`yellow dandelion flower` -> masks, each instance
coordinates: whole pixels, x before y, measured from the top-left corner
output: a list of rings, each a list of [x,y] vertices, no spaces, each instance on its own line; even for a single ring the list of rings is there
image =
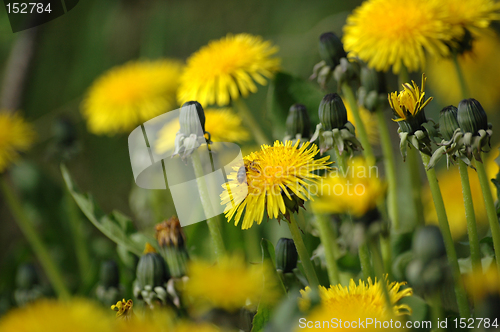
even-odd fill
[[[494,32],[488,30],[475,37],[472,51],[459,55],[458,60],[471,95],[481,102],[486,112],[494,112],[496,104],[500,101],[500,95],[498,92],[500,89],[500,64],[498,61],[498,54],[500,54],[500,41]],[[429,86],[443,104],[447,105],[449,104],[456,105],[462,98],[462,94],[457,74],[453,60],[449,59],[440,59],[434,58],[429,61],[426,71],[432,79],[429,83]]]
[[[248,131],[243,125],[241,117],[230,108],[222,108],[218,109],[212,108],[205,109],[206,122],[205,120],[205,130],[210,133],[210,139],[214,142],[229,142],[240,143],[250,139],[250,135]],[[155,147],[156,152],[160,154],[174,149],[175,135],[180,130],[180,125],[178,119],[175,119],[164,126],[158,134],[158,138]]]
[[[452,235],[455,240],[458,240],[467,233],[467,224],[463,199],[460,176],[457,166],[452,168],[439,170],[437,176],[442,194],[449,222]],[[469,175],[469,179],[477,224],[479,229],[486,229],[488,224],[486,210],[482,196],[482,192],[476,172],[468,168]],[[423,189],[422,195],[424,206],[426,223],[438,225],[437,215],[430,190],[427,184]],[[486,157],[485,163],[487,174],[490,179],[495,178],[499,168],[495,160],[499,155],[498,146]],[[496,194],[496,187],[491,183],[492,195]]]
[[[465,284],[467,292],[477,299],[482,299],[491,294],[500,295],[500,276],[498,270],[494,264],[485,271],[477,270],[465,276]]]
[[[432,96],[425,100],[425,87],[426,79],[425,74],[422,74],[422,79],[421,90],[413,80],[411,86],[408,82],[403,84],[403,90],[399,92],[392,92],[389,96],[389,103],[394,112],[396,117],[395,122],[410,120],[418,116],[433,98]]]
[[[323,325],[324,321],[332,323],[332,318],[337,318],[339,323],[341,322],[363,321],[368,318],[380,321],[388,321],[399,316],[411,314],[411,309],[407,304],[397,304],[404,297],[411,296],[413,292],[411,288],[401,290],[402,286],[406,285],[406,282],[394,282],[390,283],[386,280],[393,311],[388,312],[380,280],[374,282],[369,277],[367,282],[360,280],[358,286],[352,278],[348,287],[339,285],[331,286],[328,289],[319,285],[320,304],[311,311],[305,320],[314,322],[314,327],[300,328],[296,330],[329,330],[332,326]],[[301,291],[302,297],[300,300],[303,308],[308,306],[310,288],[306,287],[305,291]],[[377,330],[376,326],[366,326],[367,330]],[[342,328],[346,328],[357,329],[362,327],[346,326],[342,325]]]
[[[115,134],[121,132],[128,132],[144,122],[158,115],[176,108],[176,94],[183,65],[178,60],[165,59],[153,61],[134,61],[111,69],[95,81],[89,89],[81,107],[83,115],[86,119],[89,131],[96,134]]]
[[[262,37],[247,34],[228,35],[220,40],[212,41],[195,53],[188,59],[186,68],[181,78],[181,85],[179,89],[178,98],[180,104],[194,99],[203,105],[215,105],[224,106],[228,105],[231,99],[236,101],[240,96],[245,97],[258,91],[254,81],[262,85],[266,85],[266,78],[270,78],[279,69],[280,59],[271,57],[279,50],[268,41],[263,41]]]
[[[19,114],[5,111],[0,111],[0,173],[4,172],[9,164],[16,161],[19,157],[19,153],[28,150],[35,138],[35,133],[31,125],[26,122]]]
[[[497,1],[491,0],[433,0],[439,7],[444,14],[442,19],[445,24],[449,25],[449,28],[454,30],[454,33],[461,37],[465,28],[473,32],[479,32],[480,29],[487,28],[492,21],[500,19],[500,5]]]
[[[360,116],[366,130],[368,136],[369,142],[376,145],[379,141],[378,131],[378,127],[373,123],[376,123],[376,115],[368,110],[363,106],[359,104],[359,110]],[[353,115],[352,110],[349,103],[343,100],[347,113],[347,117],[352,124],[357,128],[356,122]]]
[[[348,213],[357,218],[363,217],[367,213],[376,208],[378,202],[384,197],[386,186],[378,177],[379,176],[377,167],[368,165],[363,157],[355,157],[351,159],[345,172],[342,172],[337,169],[333,170],[321,180],[317,199],[311,203],[313,210],[318,213],[332,213],[339,214]]]
[[[155,310],[148,311],[147,315],[135,315],[130,318],[132,319],[124,320],[120,319],[115,321],[116,328],[112,331],[142,332],[150,332],[171,331],[175,331],[174,328],[176,326],[175,319],[175,314],[171,311],[163,307],[156,307]]]
[[[271,269],[268,265],[258,264],[247,264],[242,256],[236,255],[224,257],[216,264],[200,261],[191,261],[188,266],[188,273],[189,279],[186,283],[184,289],[184,294],[189,302],[193,303],[195,308],[202,311],[209,308],[216,308],[223,309],[229,312],[233,312],[249,305],[255,306],[261,301],[272,303],[279,294],[276,289],[277,283],[273,276]]]
[[[133,316],[133,302],[130,298],[127,302],[124,298],[122,301],[118,301],[116,304],[111,306],[112,310],[116,311],[116,317],[121,319],[130,320]]]
[[[405,1],[395,0],[367,0],[348,17],[344,32],[343,42],[345,50],[367,62],[369,66],[380,71],[387,71],[392,65],[393,73],[399,73],[403,65],[411,72],[417,71],[424,67],[426,53],[432,56],[445,56],[450,53],[445,41],[453,39],[453,34],[446,27],[441,20],[442,13],[439,5],[431,1],[409,0]]]
[[[199,332],[217,332],[221,331],[219,328],[213,325],[206,323],[195,323],[189,322],[185,321],[187,322],[182,322],[177,325],[173,330],[173,332],[190,332],[194,331]]]
[[[23,308],[16,309],[6,314],[0,321],[0,331],[5,332],[18,332],[22,331],[39,332],[108,332],[112,330],[113,320],[110,316],[104,313],[99,306],[87,300],[82,299],[69,302],[60,302],[53,300],[42,300]]]
[[[297,199],[304,201],[312,199],[308,186],[315,184],[320,176],[312,172],[327,169],[330,162],[328,162],[329,156],[315,160],[314,157],[320,152],[316,145],[306,142],[299,146],[300,140],[294,144],[290,141],[283,142],[275,141],[274,146],[262,145],[260,151],[254,152],[244,158],[245,165],[235,167],[233,172],[228,176],[229,182],[223,185],[224,191],[221,195],[222,205],[226,205],[225,213],[228,223],[233,217],[237,226],[245,210],[241,229],[249,229],[254,223],[261,224],[266,210],[268,218],[278,218],[287,214],[286,202],[297,202]],[[246,168],[246,181],[241,179],[238,175],[242,167]]]

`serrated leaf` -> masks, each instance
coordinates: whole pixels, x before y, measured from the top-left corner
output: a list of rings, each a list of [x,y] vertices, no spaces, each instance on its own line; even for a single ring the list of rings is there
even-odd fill
[[[145,240],[145,235],[136,232],[130,219],[118,211],[114,211],[110,214],[106,215],[95,203],[91,195],[80,193],[76,188],[69,172],[65,166],[61,164],[61,171],[63,178],[70,193],[79,207],[85,215],[92,223],[97,228],[105,235],[114,242],[122,246],[131,252],[139,256],[141,255],[144,247],[145,241],[155,244],[154,239]]]

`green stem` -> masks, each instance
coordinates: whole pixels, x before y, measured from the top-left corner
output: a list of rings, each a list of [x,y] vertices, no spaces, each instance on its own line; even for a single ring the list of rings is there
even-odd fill
[[[397,178],[395,160],[388,128],[383,111],[380,109],[376,111],[377,117],[382,150],[384,157],[384,163],[388,185],[388,189],[387,202],[389,218],[391,221],[393,229],[397,231],[400,226],[398,209],[397,188]]]
[[[465,209],[467,226],[469,241],[471,258],[472,268],[476,271],[482,271],[480,249],[477,231],[475,214],[469,180],[467,165],[461,160],[459,160],[458,163],[462,186],[463,198]]]
[[[489,180],[483,163],[474,160],[484,200],[489,223],[491,230],[495,253],[497,267],[500,272],[500,226],[498,221],[498,217],[495,208]]]
[[[380,239],[380,244],[383,261],[384,269],[389,278],[391,278],[392,274],[392,257],[391,240],[390,234],[387,236],[381,236]]]
[[[410,178],[410,184],[412,199],[415,211],[416,223],[417,226],[423,226],[425,223],[423,209],[423,205],[421,197],[421,185],[422,187],[420,172],[419,163],[417,159],[417,152],[413,149],[409,149],[407,154],[407,158],[406,163],[408,170]]]
[[[68,219],[72,234],[75,247],[75,252],[82,282],[81,289],[86,289],[92,281],[92,270],[89,251],[83,231],[82,226],[83,226],[82,221],[79,215],[80,211],[70,193],[66,189],[64,198],[64,202],[67,209]]]
[[[258,261],[261,257],[261,249],[260,245],[262,238],[259,233],[259,227],[253,227],[248,229],[244,230],[243,235],[244,235],[245,247],[249,261],[254,262]]]
[[[249,127],[257,143],[261,145],[270,143],[268,136],[264,132],[259,124],[255,119],[254,116],[247,106],[245,102],[240,98],[233,101],[233,105],[238,112],[242,119],[244,124]]]
[[[434,168],[426,171],[427,176],[437,215],[440,229],[442,234],[446,249],[448,259],[455,285],[455,292],[458,304],[459,312],[461,317],[466,318],[470,317],[470,311],[467,297],[463,283],[456,252],[447,217],[444,203]],[[421,153],[422,160],[425,167],[428,165],[430,158],[427,154]]]
[[[359,139],[363,147],[363,153],[365,157],[367,162],[369,166],[375,165],[375,159],[372,147],[369,141],[365,126],[361,118],[356,98],[352,90],[351,86],[347,83],[343,83],[341,88],[344,96],[349,104],[356,124],[356,130],[358,134]]]
[[[419,163],[417,160],[417,152],[412,149],[408,149],[407,154],[406,162],[405,162],[410,180],[410,187],[416,221],[416,226],[423,226],[425,223],[423,211],[423,206],[421,198],[421,179],[419,167]],[[402,65],[401,70],[398,76],[398,80],[399,88],[405,83],[409,83],[410,79],[408,71],[406,66]]]
[[[306,248],[302,238],[301,233],[298,226],[293,214],[290,214],[290,221],[288,225],[298,253],[300,259],[307,279],[308,279],[310,287],[318,287],[319,283],[314,267],[311,261],[310,256]]]
[[[456,54],[453,56],[453,60],[458,79],[460,86],[462,97],[464,99],[468,97],[469,93],[465,78],[462,70],[458,60],[458,56]]]
[[[40,237],[25,213],[18,197],[6,181],[5,176],[0,177],[1,187],[4,198],[15,220],[28,241],[46,273],[47,276],[54,289],[60,298],[64,300],[69,300],[71,295],[64,282],[62,274],[58,267],[54,262],[50,255],[48,250]]]
[[[374,273],[371,262],[371,257],[369,249],[367,244],[366,242],[360,245],[358,250],[361,266],[362,271],[365,279],[369,278],[374,278]]]
[[[391,300],[387,286],[387,282],[385,276],[384,270],[384,265],[382,257],[379,246],[373,239],[370,243],[371,253],[372,251],[373,260],[376,276],[381,284],[381,286],[385,299],[385,301],[388,312],[392,312],[393,308]]]
[[[206,183],[204,179],[204,173],[201,161],[198,153],[195,151],[191,156],[192,162],[196,177],[199,192],[204,211],[206,216],[214,216],[207,219],[207,223],[214,247],[215,253],[217,258],[220,259],[225,255],[225,248],[220,228],[218,217],[213,215],[214,214],[210,200],[208,189]]]
[[[337,147],[335,146],[334,148],[336,159],[337,166],[339,171],[342,174],[346,174],[343,172],[346,172],[347,168],[347,164],[345,156],[345,154],[341,155]]]
[[[315,214],[316,224],[317,224],[321,242],[323,244],[325,255],[326,265],[330,283],[330,285],[336,285],[340,283],[339,272],[336,259],[337,253],[338,255],[337,241],[335,233],[331,228],[327,216],[323,214]]]
[[[402,65],[401,68],[400,72],[398,76],[398,81],[399,89],[405,83],[410,83],[410,80],[408,71],[406,67],[407,66]]]
[[[431,306],[431,315],[433,323],[433,327],[434,325],[436,327],[432,330],[441,330],[443,329],[438,326],[438,322],[440,318],[444,317],[444,315],[441,298],[439,290],[434,292],[431,297],[430,302]]]

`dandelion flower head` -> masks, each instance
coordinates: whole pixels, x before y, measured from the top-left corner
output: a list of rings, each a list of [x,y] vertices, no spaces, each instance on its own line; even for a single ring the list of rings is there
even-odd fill
[[[204,308],[216,308],[223,309],[229,312],[234,312],[250,304],[254,306],[260,302],[258,301],[272,302],[277,294],[276,288],[277,284],[273,277],[269,266],[262,264],[248,264],[241,255],[237,255],[223,257],[217,264],[201,261],[191,261],[188,266],[188,273],[189,279],[185,285],[184,292],[188,302],[192,302],[194,306],[202,310]]]
[[[29,149],[35,138],[35,132],[30,124],[29,124],[17,113],[12,113],[5,111],[0,111],[0,173],[4,172],[8,166],[19,158],[19,152],[23,152]]]
[[[442,14],[439,4],[428,0],[409,0],[405,1],[395,0],[367,0],[348,17],[344,32],[343,42],[346,51],[368,63],[370,67],[380,71],[386,71],[392,67],[394,73],[399,73],[404,65],[410,73],[424,68],[426,52],[433,56],[446,56],[450,53],[446,42],[453,38],[453,34],[441,20]]]
[[[330,213],[339,214],[348,213],[355,217],[360,218],[370,211],[376,208],[377,204],[384,196],[386,187],[385,183],[380,180],[377,168],[374,166],[369,166],[364,158],[359,156],[351,159],[345,171],[334,169],[321,179],[321,183],[319,187],[318,198],[310,204],[316,213]]]
[[[381,282],[376,280],[374,283],[370,277],[367,282],[360,280],[357,285],[353,279],[350,280],[349,286],[336,285],[329,288],[319,286],[320,299],[320,304],[311,311],[306,319],[315,322],[331,321],[332,316],[343,321],[362,321],[368,318],[376,319],[380,321],[388,321],[391,319],[395,319],[399,316],[411,314],[411,308],[405,304],[398,304],[399,301],[405,297],[411,296],[413,292],[411,288],[401,289],[406,283],[404,282],[394,282],[390,283],[386,281],[393,312],[388,312],[384,294],[381,286]],[[305,290],[301,291],[302,297],[299,299],[301,306],[307,308],[308,304],[308,295],[311,290],[307,286]],[[310,330],[329,330],[329,327],[320,326],[316,326]],[[377,330],[373,325],[371,330]]]
[[[122,132],[128,132],[144,122],[158,115],[176,108],[176,94],[183,65],[180,61],[168,59],[150,61],[133,61],[111,69],[96,80],[89,89],[81,107],[83,115],[86,120],[89,131],[95,134],[114,134]]]
[[[235,100],[241,97],[245,97],[257,91],[256,82],[262,85],[266,85],[266,78],[271,78],[275,72],[279,69],[280,59],[272,56],[279,50],[270,41],[264,41],[261,37],[244,33],[235,35],[229,34],[219,40],[212,41],[195,53],[188,59],[186,68],[181,78],[181,85],[179,89],[178,98],[180,104],[194,99],[203,105],[212,105],[225,106],[229,104],[231,99]]]
[[[290,141],[283,142],[276,141],[273,146],[263,144],[260,151],[254,152],[244,158],[244,164],[239,167],[234,167],[234,171],[228,175],[229,182],[223,185],[224,190],[221,195],[221,204],[226,205],[225,214],[229,223],[233,218],[236,226],[242,218],[242,229],[249,229],[255,222],[260,225],[266,213],[269,218],[278,218],[287,214],[286,203],[297,198],[304,201],[312,199],[308,186],[316,184],[320,176],[313,172],[320,170],[325,170],[331,162],[328,162],[329,156],[318,159],[313,158],[320,152],[317,146],[308,142],[302,143],[298,141],[294,144]],[[238,175],[241,171],[244,166],[247,178],[242,180]]]

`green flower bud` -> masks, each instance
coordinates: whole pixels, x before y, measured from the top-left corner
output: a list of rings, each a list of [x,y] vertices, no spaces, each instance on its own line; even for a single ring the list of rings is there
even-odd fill
[[[458,106],[457,117],[460,128],[465,132],[470,132],[474,134],[481,130],[488,130],[488,122],[486,113],[481,105],[477,100],[471,98],[469,99],[465,99],[460,102]]]
[[[29,263],[20,265],[17,271],[16,278],[16,285],[18,289],[28,290],[39,284],[39,278],[38,273],[34,265]]]
[[[276,260],[276,268],[283,271],[283,273],[288,273],[293,271],[297,266],[298,254],[293,240],[288,238],[280,238],[277,243],[275,250]]]
[[[184,103],[180,110],[179,120],[180,124],[180,132],[185,135],[189,135],[194,134],[197,136],[203,136],[205,131],[205,115],[204,110],[200,103],[193,101],[189,101]],[[200,132],[200,125],[201,129],[202,132]]]
[[[394,276],[397,280],[402,280],[406,279],[406,272],[408,265],[412,262],[413,258],[413,253],[410,251],[406,251],[395,258],[395,259],[392,266],[392,272]]]
[[[362,66],[360,73],[360,79],[361,85],[365,88],[367,92],[375,91],[378,94],[387,92],[386,89],[385,78],[384,74],[366,66]]]
[[[117,263],[113,260],[109,260],[101,263],[100,274],[100,284],[106,289],[113,287],[118,289],[119,285],[119,271]]]
[[[289,219],[288,213],[296,213],[298,212],[300,207],[304,208],[304,200],[299,197],[292,192],[290,192],[290,195],[291,199],[284,193],[282,193],[282,197],[285,205],[286,211],[285,218]]]
[[[142,287],[149,286],[153,288],[159,286],[163,286],[163,284],[167,282],[170,277],[169,273],[165,264],[164,259],[157,253],[151,252],[142,256],[139,261],[137,268],[136,274],[137,280]]]
[[[412,286],[413,287],[421,288],[423,284],[422,279],[421,277],[424,269],[424,263],[420,260],[417,259],[412,261],[407,265],[406,270],[406,279]]]
[[[310,137],[310,121],[308,112],[305,106],[301,104],[295,104],[290,107],[288,116],[286,121],[287,135],[293,137],[299,134],[303,137],[308,138]]]
[[[319,39],[319,51],[321,59],[329,66],[333,69],[335,67],[340,63],[340,59],[347,56],[342,43],[339,37],[332,32],[328,32],[322,34]]]
[[[322,100],[319,107],[319,117],[320,121],[323,126],[324,130],[331,130],[335,128],[343,128],[348,121],[347,116],[347,111],[343,102],[341,98],[338,94],[334,93],[332,94],[327,94]]]
[[[415,257],[425,262],[443,257],[446,255],[446,251],[443,238],[438,226],[426,226],[418,230],[415,235],[413,241],[413,249]]]
[[[451,105],[442,109],[440,113],[439,126],[439,130],[441,134],[445,140],[449,140],[452,138],[455,131],[457,129],[460,127],[458,123],[457,116],[457,108]]]

